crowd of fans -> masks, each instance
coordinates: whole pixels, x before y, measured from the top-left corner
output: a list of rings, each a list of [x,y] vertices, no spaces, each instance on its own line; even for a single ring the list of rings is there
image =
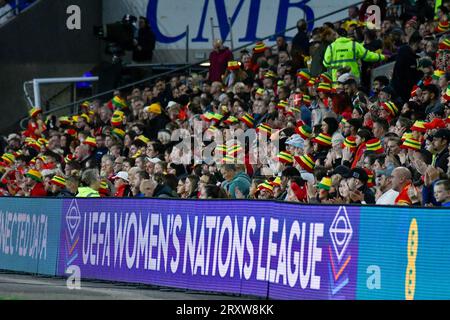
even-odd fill
[[[450,68],[449,1],[443,1],[435,17],[433,9],[427,1],[417,0],[416,5],[400,6],[374,0],[349,10],[349,19],[336,23],[326,23],[309,31],[305,20],[298,21],[298,33],[290,43],[281,35],[273,48],[262,42],[236,56],[219,41],[215,42],[207,75],[191,74],[159,79],[154,85],[134,88],[131,92],[116,92],[110,101],[87,101],[81,105],[79,115],[43,118],[41,109],[32,108],[27,130],[19,134],[10,134],[2,145],[0,192],[5,196],[105,197],[149,197],[203,199],[220,198],[273,199],[297,202],[343,204],[354,203],[395,205],[450,206]],[[367,22],[366,8],[372,4],[380,5],[382,17],[381,29],[377,29]],[[253,129],[259,140],[268,142],[264,148],[254,141],[221,139],[222,135],[237,136]],[[394,68],[382,75],[371,78],[371,70],[387,62],[394,62]],[[180,147],[180,136],[191,142],[200,137],[201,143],[188,144],[188,149]],[[257,161],[250,159],[258,152]]]

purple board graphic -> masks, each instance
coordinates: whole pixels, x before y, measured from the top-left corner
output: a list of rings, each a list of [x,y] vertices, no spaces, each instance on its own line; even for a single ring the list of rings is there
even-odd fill
[[[60,252],[58,264],[58,274],[63,276],[68,266],[78,266],[81,271],[81,279],[99,279],[150,284],[199,290],[254,295],[279,299],[355,299],[358,245],[359,207],[311,206],[271,202],[229,201],[188,201],[145,199],[69,199],[63,201]]]

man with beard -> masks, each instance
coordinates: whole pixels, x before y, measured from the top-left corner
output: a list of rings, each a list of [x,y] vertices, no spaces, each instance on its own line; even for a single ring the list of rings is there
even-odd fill
[[[90,146],[86,144],[82,144],[78,146],[77,146],[75,150],[75,157],[77,161],[81,166],[82,169],[93,168],[97,167],[96,166],[96,162]]]
[[[422,88],[422,94],[421,98],[422,106],[425,111],[425,114],[430,115],[428,114],[442,115],[444,110],[443,106],[439,100],[440,95],[439,94],[439,89],[436,85],[432,84],[428,85],[427,85]]]
[[[101,162],[102,157],[107,154],[109,150],[108,149],[105,145],[105,137],[107,137],[103,134],[96,136],[96,144],[97,146],[95,150],[95,159],[97,164],[100,164]]]
[[[152,104],[157,103],[158,103],[163,106],[167,106],[168,102],[172,100],[173,99],[171,89],[170,91],[170,86],[166,86],[166,82],[167,82],[165,78],[159,78],[156,82],[156,83],[154,87],[154,96],[151,101]]]
[[[383,144],[384,135],[388,132],[389,128],[389,124],[386,119],[378,118],[374,120],[373,125],[372,131],[374,137],[380,139],[380,140]]]
[[[356,136],[357,133],[362,126],[362,122],[361,119],[358,119],[354,118],[349,120],[344,124],[343,131],[343,136],[346,137],[352,136]]]
[[[110,124],[112,114],[112,111],[105,105],[99,109],[99,126],[103,127],[111,125]]]
[[[372,102],[374,102],[378,101],[378,98],[380,93],[383,88],[389,85],[389,80],[386,76],[382,75],[383,76],[378,76],[373,80],[372,89],[373,94],[369,100]]]
[[[358,85],[356,80],[355,77],[350,74],[346,77],[346,78],[344,82],[344,90],[345,94],[349,97],[353,105],[358,104],[363,104],[367,101],[365,99],[365,95],[362,91],[358,90]]]
[[[450,130],[446,129],[440,129],[433,135],[432,146],[435,153],[433,157],[432,165],[437,168],[441,168],[444,172],[448,172],[448,162],[449,152],[448,147],[450,140]]]
[[[142,170],[139,170],[134,174],[132,179],[130,179],[130,183],[132,195],[135,197],[142,197],[143,195],[140,191],[140,186],[142,181],[145,180],[149,179],[149,175],[146,171]]]

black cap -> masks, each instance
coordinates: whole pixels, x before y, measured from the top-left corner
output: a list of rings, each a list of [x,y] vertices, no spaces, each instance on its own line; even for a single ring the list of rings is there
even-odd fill
[[[340,175],[344,178],[349,178],[351,170],[347,166],[343,165],[339,165],[332,171],[331,175],[339,174]]]
[[[433,138],[442,138],[448,140],[446,141],[450,141],[450,130],[446,129],[439,129],[433,136]]]
[[[359,180],[363,183],[366,184],[368,180],[368,176],[367,172],[363,169],[358,167],[354,168],[350,171],[350,177],[352,177]]]

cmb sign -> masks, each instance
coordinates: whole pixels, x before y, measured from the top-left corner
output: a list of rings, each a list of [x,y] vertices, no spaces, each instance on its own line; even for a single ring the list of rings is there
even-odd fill
[[[243,16],[247,19],[247,26],[241,31],[245,31],[238,40],[240,42],[252,42],[257,40],[258,23],[264,24],[264,21],[259,21],[262,4],[262,0],[239,0],[235,6],[229,6],[232,1],[218,0],[204,0],[196,2],[202,2],[203,6],[200,14],[197,19],[198,23],[196,30],[196,36],[189,40],[195,43],[210,42],[209,36],[205,36],[205,31],[206,21],[208,13],[215,8],[216,18],[220,31],[220,37],[225,40],[228,36],[231,28],[235,24],[238,17]],[[306,20],[311,21],[314,19],[314,13],[312,9],[308,4],[311,0],[304,0],[297,2],[290,2],[290,0],[280,0],[278,4],[275,27],[273,31],[278,32],[285,30],[287,25],[288,12],[291,8],[295,8],[299,9],[298,16],[305,16]],[[179,34],[171,36],[165,35],[161,30],[158,24],[158,8],[159,0],[150,0],[148,6],[147,15],[156,34],[158,41],[164,43],[171,43],[176,42],[186,37],[186,33],[182,32]],[[243,10],[244,4],[246,4],[247,10]],[[310,29],[313,25],[312,22],[309,25]],[[230,16],[231,21],[227,20]]]
[[[215,38],[228,39],[232,30],[235,47],[249,43],[294,26],[299,19],[303,18],[310,22],[309,29],[314,27],[314,19],[356,2],[355,0],[344,0],[338,2],[323,0],[184,0],[175,2],[156,0],[138,0],[147,2],[147,15],[158,42],[158,48],[184,49],[186,40],[188,40],[191,49],[210,49],[212,41],[211,18],[213,19],[213,24],[218,27],[215,31]],[[334,21],[343,18],[347,15],[347,10],[337,15],[330,16],[321,22]],[[189,26],[190,33],[187,39],[186,26]],[[287,35],[293,37],[295,31]],[[269,41],[276,41],[272,37]]]

